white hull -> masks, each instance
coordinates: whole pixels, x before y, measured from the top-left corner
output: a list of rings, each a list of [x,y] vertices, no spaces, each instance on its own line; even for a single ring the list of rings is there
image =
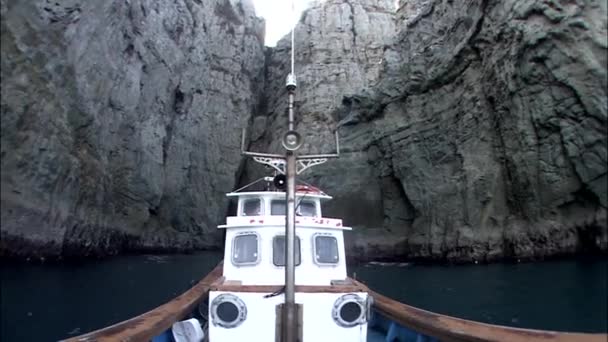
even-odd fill
[[[209,295],[209,303],[213,302],[216,297],[224,293],[235,295],[242,299],[247,307],[247,317],[238,327],[227,329],[214,324],[212,316],[209,316],[209,342],[275,341],[277,333],[277,306],[283,303],[284,299],[282,294],[273,297],[265,298],[269,293],[257,292],[237,292],[211,291]],[[367,323],[356,325],[352,327],[343,327],[337,324],[332,317],[332,311],[337,300],[346,293],[301,293],[297,292],[295,296],[296,303],[302,304],[303,312],[302,342],[328,342],[367,341]],[[368,294],[364,292],[357,292],[357,296],[366,302]]]

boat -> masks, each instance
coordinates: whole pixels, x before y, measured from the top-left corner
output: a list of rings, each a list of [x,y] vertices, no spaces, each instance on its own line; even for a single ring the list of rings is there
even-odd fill
[[[237,203],[235,216],[227,216],[226,223],[217,227],[225,231],[224,259],[200,281],[188,290],[165,304],[138,316],[108,327],[65,340],[71,342],[83,341],[228,342],[246,341],[305,342],[334,342],[367,341],[373,342],[498,341],[567,341],[604,342],[608,340],[608,334],[573,333],[524,329],[489,324],[456,318],[427,311],[399,302],[374,291],[361,282],[348,276],[347,270],[344,237],[351,229],[343,224],[342,219],[323,217],[323,204],[332,197],[315,186],[297,181],[297,175],[340,155],[337,130],[335,152],[315,155],[299,155],[298,150],[302,145],[302,137],[294,128],[294,99],[296,84],[293,62],[293,35],[292,31],[292,69],[287,78],[288,108],[288,129],[283,138],[284,155],[246,151],[244,133],[241,145],[242,154],[270,168],[273,173],[226,195]]]
[[[268,191],[235,191],[226,196],[237,199],[237,216],[227,217],[227,222],[217,228],[226,230],[224,260],[192,288],[167,303],[141,315],[102,329],[69,339],[66,341],[151,341],[156,342],[177,341],[182,342],[201,341],[220,342],[243,341],[341,341],[397,342],[472,341],[564,341],[603,342],[608,340],[607,334],[569,333],[515,328],[488,324],[456,318],[427,311],[404,304],[375,292],[362,283],[347,276],[344,236],[351,228],[344,226],[341,219],[327,218],[322,215],[322,203],[332,198],[317,188],[307,185],[298,186],[295,195],[295,274],[295,324],[289,326],[295,336],[288,340],[283,334],[285,295],[285,215],[287,210],[284,191],[279,190],[273,185],[282,183],[283,176],[262,178]]]

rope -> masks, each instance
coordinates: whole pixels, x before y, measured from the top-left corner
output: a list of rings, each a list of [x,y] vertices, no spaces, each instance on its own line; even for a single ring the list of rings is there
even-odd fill
[[[298,212],[297,211],[300,205],[306,196],[307,194],[306,192],[304,195],[300,197],[300,199],[297,204],[294,210],[294,212]],[[297,217],[297,214],[296,215]]]
[[[269,298],[280,295],[280,294],[284,293],[285,289],[285,286],[283,286],[283,287],[276,291],[270,294],[265,295],[263,298]]]
[[[259,182],[265,179],[265,177],[264,177],[262,178],[261,178],[240,188],[236,190],[232,191],[234,192],[238,192],[242,190]]]

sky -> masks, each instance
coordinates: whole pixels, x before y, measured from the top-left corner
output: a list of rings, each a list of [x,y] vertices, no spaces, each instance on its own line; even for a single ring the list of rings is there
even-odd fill
[[[257,16],[265,18],[266,26],[266,31],[265,46],[275,46],[277,41],[290,32],[292,27],[299,19],[303,11],[311,5],[316,0],[253,0]],[[292,11],[292,3],[293,3],[295,11]]]

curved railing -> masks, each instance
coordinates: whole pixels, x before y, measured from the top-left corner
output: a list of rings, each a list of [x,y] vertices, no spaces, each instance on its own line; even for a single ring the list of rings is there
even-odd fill
[[[97,341],[101,342],[106,341],[149,341],[166,331],[176,322],[190,314],[199,302],[207,296],[212,283],[221,277],[223,272],[223,264],[220,262],[216,267],[199,282],[194,286],[179,296],[160,306],[139,316],[133,318],[99,330],[65,340],[67,342]]]
[[[375,311],[404,327],[422,334],[433,337],[442,341],[476,342],[480,341],[511,342],[546,342],[550,341],[559,342],[573,341],[588,342],[608,342],[608,334],[595,334],[560,332],[515,328],[489,324],[442,315],[413,307],[397,301],[373,291],[369,290],[369,294],[374,297],[374,307]]]

